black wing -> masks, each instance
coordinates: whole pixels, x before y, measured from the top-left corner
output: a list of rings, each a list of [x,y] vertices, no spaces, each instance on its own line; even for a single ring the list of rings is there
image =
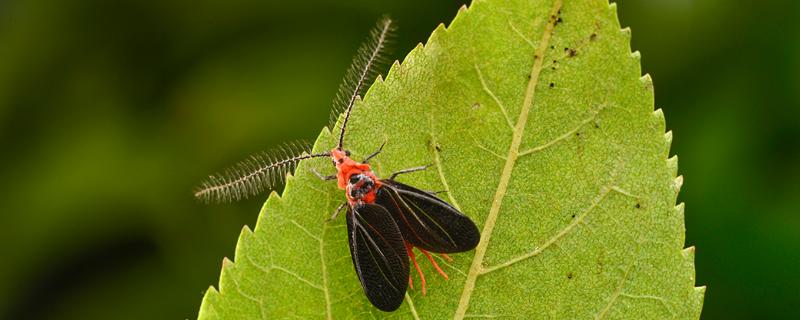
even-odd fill
[[[397,226],[385,208],[374,204],[367,204],[348,209],[347,220],[351,258],[365,294],[373,305],[382,311],[394,311],[401,305],[407,288],[409,276],[409,260],[403,239]]]
[[[393,180],[381,180],[382,186],[377,193],[376,203],[381,205],[387,209],[396,222],[404,239],[415,246],[425,250],[440,253],[452,253],[468,251],[476,247],[480,239],[480,234],[475,224],[466,216],[451,205],[432,194],[398,182]]]

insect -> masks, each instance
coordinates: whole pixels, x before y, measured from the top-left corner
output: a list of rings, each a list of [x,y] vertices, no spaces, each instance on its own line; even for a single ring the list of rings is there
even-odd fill
[[[374,81],[376,65],[380,64],[389,38],[394,28],[389,18],[382,18],[371,33],[370,39],[362,45],[339,91],[332,115],[333,125],[343,112],[337,145],[328,152],[312,153],[309,145],[299,143],[287,144],[274,151],[255,155],[220,174],[210,176],[195,193],[196,197],[208,201],[232,201],[257,194],[269,188],[293,169],[302,160],[327,157],[331,159],[336,171],[334,175],[324,176],[315,171],[312,172],[324,180],[336,180],[339,189],[345,190],[346,202],[341,204],[330,218],[334,219],[346,206],[346,220],[352,263],[367,299],[377,308],[384,311],[394,311],[401,305],[408,287],[413,285],[409,265],[414,264],[421,281],[421,290],[425,293],[425,279],[416,259],[415,248],[423,254],[440,274],[448,278],[432,257],[430,252],[442,254],[448,260],[447,254],[469,251],[476,247],[480,239],[480,234],[475,224],[465,215],[432,192],[420,190],[395,180],[398,175],[424,170],[427,166],[416,167],[395,172],[387,179],[379,179],[371,169],[369,161],[383,150],[384,145],[360,162],[350,159],[350,153],[343,146],[347,126],[353,106],[360,98],[366,83]]]

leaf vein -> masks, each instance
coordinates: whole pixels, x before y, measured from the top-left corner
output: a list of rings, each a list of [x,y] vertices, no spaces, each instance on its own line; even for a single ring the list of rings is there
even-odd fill
[[[626,270],[624,274],[617,287],[613,293],[609,301],[603,309],[595,316],[595,320],[599,320],[604,318],[607,313],[611,308],[618,298],[622,292],[624,285],[627,280],[629,273],[633,266],[634,265],[630,265]]]
[[[674,318],[676,314],[675,313],[664,298],[658,296],[650,295],[641,295],[629,294],[622,292],[620,296],[632,299],[637,299],[654,300],[660,303],[670,314]]]
[[[324,295],[326,307],[326,319],[331,320],[332,318],[332,306],[329,292],[328,277],[327,268],[325,260],[324,251],[324,240],[327,227],[327,223],[323,223],[322,228],[321,235],[319,240],[320,248],[319,247],[320,256],[322,279],[322,287]]]
[[[295,226],[305,233],[305,234],[319,242],[322,242],[322,239],[319,237],[310,232],[310,231],[292,219],[289,219],[290,222]]]
[[[412,299],[408,293],[409,292],[406,292],[405,297],[407,301],[411,314],[415,320],[420,320],[420,318],[416,310]]]
[[[536,45],[528,38],[522,33],[509,21],[509,23],[508,23],[511,29],[521,38],[526,42],[533,48],[535,49],[536,47]]]
[[[550,18],[545,26],[545,29],[538,47],[535,51],[531,77],[527,86],[524,101],[514,130],[512,139],[505,165],[501,174],[499,183],[488,215],[481,233],[481,240],[476,248],[475,253],[454,317],[459,320],[465,317],[477,278],[482,268],[483,261],[502,202],[507,190],[513,168],[516,161],[527,120],[533,106],[534,94],[542,68],[543,60],[543,55],[546,50],[556,22],[554,18],[560,9],[562,0],[555,0],[551,11]]]
[[[511,119],[504,105],[488,86],[478,65],[475,63],[474,67],[481,83],[483,89],[494,101],[501,111],[508,125],[512,130],[515,128]]]
[[[434,165],[437,169],[437,172],[445,190],[447,191],[447,195],[450,200],[450,202],[458,210],[463,212],[460,206],[456,200],[444,174],[439,152],[437,148],[437,139],[435,134],[434,119],[432,113],[429,114],[430,128],[430,139],[434,157],[433,161]]]
[[[277,265],[272,265],[271,268],[272,269],[280,271],[288,275],[292,276],[298,280],[314,288],[319,290],[323,290],[322,286],[319,285],[314,283],[291,271],[287,269]]]
[[[236,276],[232,274],[230,278],[232,281],[237,292],[243,297],[248,300],[252,301],[258,306],[259,310],[259,312],[263,319],[263,308],[261,304],[261,300],[258,299],[248,294],[242,290],[238,281],[236,278]]]
[[[487,152],[488,153],[493,155],[502,160],[507,160],[507,158],[506,157],[501,155],[486,147],[474,138],[473,138],[475,145],[479,148]]]
[[[482,268],[480,273],[481,275],[496,271],[532,257],[537,256],[571,231],[579,224],[581,224],[588,214],[594,210],[610,192],[616,189],[609,187],[603,187],[599,193],[588,207],[581,211],[573,221],[547,240],[540,246],[534,247],[534,249],[527,253],[508,260],[502,263],[490,267]]]
[[[598,109],[592,111],[592,115],[580,123],[571,130],[552,140],[546,143],[519,153],[520,157],[544,150],[570,137],[579,131],[583,127],[587,124],[591,122],[596,120],[600,112],[604,107],[604,105],[600,105]]]

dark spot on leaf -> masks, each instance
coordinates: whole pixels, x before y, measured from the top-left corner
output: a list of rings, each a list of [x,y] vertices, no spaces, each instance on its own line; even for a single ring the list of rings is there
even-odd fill
[[[638,203],[636,203],[635,208],[639,209],[640,207],[641,209],[641,205]]]
[[[555,49],[555,46],[553,45],[550,46],[551,49]]]
[[[593,41],[596,40],[597,36],[597,33],[592,33],[589,38],[591,40],[589,41]]]
[[[552,62],[553,64],[557,64],[559,62],[557,60],[553,60]]]
[[[556,70],[556,67],[554,66],[550,68],[553,70]]]
[[[575,134],[576,136],[580,136],[582,134],[580,132],[576,132]]]
[[[574,214],[572,214],[571,217],[574,218],[577,216]]]
[[[435,149],[439,152],[441,152],[442,149],[440,145],[438,143],[436,144],[435,145]]]
[[[570,48],[568,51],[568,55],[569,57],[573,57],[577,55],[577,50],[575,49]]]
[[[563,22],[562,18],[559,17],[556,21],[556,23],[562,23]]]
[[[532,76],[530,75],[532,74],[528,74],[526,75],[527,79],[531,79]]]
[[[480,108],[481,107],[480,103],[476,102],[472,105],[472,107],[475,111],[476,110]]]
[[[554,88],[555,84],[551,82],[550,84],[549,82],[549,87],[552,88]]]
[[[573,272],[569,272],[567,275],[568,280],[569,279],[572,279],[574,277],[574,273]]]

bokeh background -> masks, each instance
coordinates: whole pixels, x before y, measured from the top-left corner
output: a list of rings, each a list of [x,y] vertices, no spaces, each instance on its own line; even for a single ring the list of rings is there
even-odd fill
[[[253,225],[264,197],[229,205],[200,205],[191,196],[192,187],[203,177],[250,154],[287,140],[302,138],[313,140],[327,121],[329,105],[354,51],[378,16],[388,12],[401,23],[395,59],[423,41],[439,22],[449,22],[464,1],[208,1],[0,0],[0,319],[194,319],[204,290],[217,282],[222,256],[232,256],[239,231],[244,224]],[[657,106],[665,110],[668,128],[674,131],[673,153],[680,155],[680,172],[686,180],[679,199],[686,202],[687,245],[696,245],[697,284],[708,286],[703,317],[707,319],[798,318],[800,301],[800,77],[800,2],[772,0],[734,3],[724,0],[630,0],[617,3],[622,24],[633,28],[633,48],[642,52],[643,70],[654,76]]]

